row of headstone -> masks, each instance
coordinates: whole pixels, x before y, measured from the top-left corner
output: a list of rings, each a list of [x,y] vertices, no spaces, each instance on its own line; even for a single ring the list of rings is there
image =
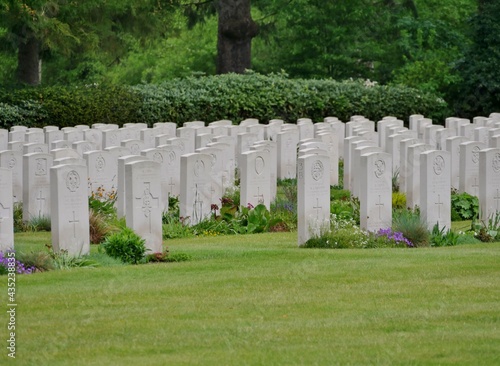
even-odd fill
[[[452,118],[446,120],[447,127],[433,125],[432,121],[420,115],[410,116],[409,128],[404,127],[403,121],[388,116],[376,124],[360,116],[354,116],[346,124],[346,135],[344,146],[344,188],[351,190],[352,194],[360,199],[361,227],[368,230],[373,231],[391,226],[391,201],[392,183],[398,184],[402,192],[406,193],[408,209],[419,207],[422,216],[430,229],[437,223],[441,227],[450,227],[451,217],[450,195],[452,188],[480,197],[481,218],[487,218],[500,211],[500,189],[498,174],[500,163],[500,147],[497,143],[500,138],[500,119],[498,114],[493,114],[488,118],[477,118],[471,123],[467,120]],[[483,141],[469,140],[482,137]]]
[[[317,124],[308,119],[299,119],[296,124],[287,124],[280,120],[272,120],[266,125],[259,124],[258,120],[248,119],[235,126],[229,121],[217,121],[206,126],[202,121],[188,122],[178,129],[173,123],[157,123],[150,129],[144,124],[127,124],[123,127],[101,124],[59,129],[50,125],[40,129],[30,129],[14,126],[10,132],[0,131],[0,146],[12,149],[0,153],[0,166],[8,166],[12,175],[13,202],[25,200],[25,220],[35,216],[52,216],[52,209],[61,210],[56,203],[50,179],[51,166],[69,165],[86,167],[84,185],[87,194],[117,193],[117,211],[119,216],[126,216],[128,225],[134,226],[146,240],[151,250],[161,249],[161,232],[157,228],[162,212],[168,209],[169,196],[179,196],[181,214],[188,223],[195,224],[209,216],[213,204],[217,204],[227,188],[234,184],[236,167],[240,181],[240,203],[253,205],[264,204],[267,208],[276,196],[276,179],[297,178],[304,186],[300,188],[306,204],[299,204],[299,243],[324,224],[329,215],[329,207],[324,199],[311,193],[315,181],[300,176],[301,164],[328,167],[328,174],[323,172],[321,182],[328,178],[328,186],[338,184],[338,158],[344,159],[344,186],[360,199],[362,227],[370,230],[390,226],[392,212],[390,194],[394,174],[398,174],[400,187],[407,193],[409,205],[436,207],[438,216],[447,211],[445,193],[431,194],[426,191],[430,160],[422,161],[425,151],[440,151],[439,161],[446,175],[468,183],[470,174],[462,173],[472,171],[463,159],[454,159],[446,154],[445,148],[458,149],[462,155],[475,154],[487,147],[497,147],[498,115],[487,119],[475,119],[468,129],[464,120],[447,119],[447,128],[433,125],[431,120],[417,115],[410,117],[409,128],[394,117],[387,117],[376,123],[355,115],[345,124],[332,116]],[[85,225],[81,211],[64,212],[65,225],[73,228],[73,239],[79,222]],[[478,175],[471,186],[484,188],[475,194],[488,196],[485,192],[494,192],[494,178],[480,179]],[[462,130],[464,134],[473,131],[480,136],[489,135],[488,145],[468,144],[466,136],[454,136]],[[129,166],[154,163],[159,178],[140,167],[142,173],[134,173]],[[74,243],[75,252],[81,253],[86,245]],[[308,156],[316,157],[315,164],[300,159]],[[70,236],[71,230],[66,228],[65,233]],[[448,224],[444,216],[443,225]]]

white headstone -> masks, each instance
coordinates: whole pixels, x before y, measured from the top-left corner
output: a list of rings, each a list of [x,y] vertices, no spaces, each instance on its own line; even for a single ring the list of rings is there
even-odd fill
[[[479,151],[487,147],[485,144],[477,141],[468,141],[460,144],[460,167],[459,190],[461,193],[466,192],[471,195],[476,196],[478,195],[479,183]]]
[[[28,221],[33,218],[42,217],[50,217],[50,171],[53,161],[53,155],[46,153],[30,153],[23,156],[23,166],[24,170],[23,177],[23,220]]]
[[[423,152],[431,150],[432,146],[427,144],[421,143],[417,143],[408,147],[407,158],[407,170],[408,174],[406,178],[406,204],[408,209],[414,209],[420,206],[420,187],[421,183],[420,176],[420,156]]]
[[[484,149],[479,152],[479,175],[481,178],[479,182],[479,194],[478,194],[480,210],[480,219],[486,223],[490,219],[494,219],[496,215],[500,213],[500,148],[487,148],[489,149]]]
[[[87,255],[90,250],[89,225],[89,212],[87,190],[87,170],[85,166],[77,165],[59,165],[51,167],[50,171],[51,193],[50,191],[52,248],[56,252],[65,251],[72,256]]]
[[[7,168],[12,171],[12,185],[13,189],[12,191],[13,199],[13,203],[22,202],[23,190],[23,168],[22,153],[18,151],[5,150],[0,152],[0,167]]]
[[[277,145],[278,179],[292,179],[296,178],[297,147],[299,140],[299,136],[297,131],[292,130],[290,131],[286,131],[280,132],[277,136]]]
[[[451,214],[450,155],[448,151],[431,150],[422,153],[420,156],[420,214],[430,231],[437,224],[440,229],[444,228],[451,229]]]
[[[263,150],[245,152],[240,155],[241,159],[240,172],[241,176],[240,183],[240,204],[244,206],[251,203],[254,207],[260,204],[264,204],[268,210],[270,207],[271,198],[270,177],[270,157],[268,152]]]
[[[209,217],[211,210],[211,206],[214,202],[210,202],[210,186],[211,181],[210,176],[211,156],[207,154],[196,153],[181,155],[180,183],[180,195],[179,202],[180,216],[184,218],[189,224],[194,225]]]
[[[361,156],[361,162],[360,166],[361,174],[360,199],[360,228],[368,231],[375,232],[381,229],[391,228],[392,224],[392,158],[388,153],[380,152],[373,152]]]
[[[13,214],[12,177],[12,171],[7,168],[0,167],[0,251],[5,253],[8,250],[13,250],[14,248]]]
[[[298,158],[297,167],[297,204],[298,246],[302,245],[313,236],[319,236],[322,229],[329,229],[330,211],[330,188],[329,165],[330,163],[328,155],[311,155],[302,156]]]
[[[159,253],[163,251],[162,244],[162,210],[161,203],[162,201],[160,183],[160,168],[159,164],[153,161],[136,161],[125,164],[126,216],[126,225],[135,231],[134,232],[145,240],[145,246],[150,253]]]
[[[137,161],[142,161],[146,159],[142,156],[132,155],[129,155],[118,158],[117,163],[117,196],[116,203],[117,217],[120,218],[125,217],[126,213],[126,206],[127,202],[126,197],[126,189],[125,168],[125,164]]]

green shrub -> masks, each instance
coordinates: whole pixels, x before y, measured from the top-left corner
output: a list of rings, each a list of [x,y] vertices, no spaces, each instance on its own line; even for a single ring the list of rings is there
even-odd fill
[[[140,122],[137,113],[141,105],[141,101],[131,88],[116,85],[92,84],[91,85],[34,87],[27,87],[2,94],[2,100],[0,100],[0,112],[5,112],[5,117],[0,113],[0,125],[7,128],[15,124],[21,124],[31,127],[42,127],[46,125],[55,125],[60,127],[73,126],[79,124],[90,125],[94,123],[115,123],[121,125],[127,122]]]
[[[266,76],[254,73],[242,74],[229,74],[196,78],[174,79],[158,85],[141,85],[133,88],[142,98],[144,102],[140,111],[141,119],[149,123],[164,120],[180,123],[185,121],[196,120],[201,116],[208,121],[226,118],[237,121],[247,118],[256,118],[265,121],[275,118],[280,118],[286,121],[295,121],[299,118],[306,116],[315,120],[321,120],[328,115],[333,115],[347,121],[353,114],[361,114],[373,120],[377,120],[387,115],[392,115],[402,119],[417,112],[435,119],[443,119],[446,114],[446,103],[434,95],[406,87],[378,86],[367,87],[363,81],[350,81],[340,82],[329,80],[288,79],[286,74],[273,74]]]
[[[466,192],[462,193],[452,192],[451,197],[451,215],[453,221],[470,220],[478,217],[479,211],[479,203],[478,198],[467,193]]]
[[[237,122],[246,118],[256,118],[262,121],[278,118],[292,122],[302,117],[308,117],[318,122],[326,116],[335,116],[347,121],[351,115],[361,114],[372,120],[378,120],[390,114],[404,120],[411,114],[419,113],[436,120],[443,120],[448,114],[446,102],[432,94],[401,86],[367,86],[364,81],[349,81],[290,79],[284,74],[262,75],[250,72],[246,74],[229,74],[201,77],[191,77],[166,81],[158,85],[146,84],[132,87],[102,84],[95,84],[74,86],[28,87],[7,93],[0,93],[0,112],[6,111],[0,123],[5,128],[20,122],[33,128],[51,124],[62,127],[80,124],[107,123],[144,122],[150,125],[156,122],[171,121],[180,124],[187,121],[202,119],[206,121],[229,119]]]
[[[107,236],[101,244],[106,254],[114,258],[117,258],[121,260],[125,263],[131,263],[136,264],[140,262],[144,259],[146,253],[145,240],[140,237],[130,228],[125,228],[108,236]]]

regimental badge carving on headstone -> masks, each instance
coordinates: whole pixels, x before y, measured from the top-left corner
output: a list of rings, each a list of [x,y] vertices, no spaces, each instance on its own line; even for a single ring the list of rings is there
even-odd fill
[[[47,173],[47,159],[41,158],[37,159],[36,160],[35,175],[38,176],[45,176]]]
[[[383,160],[377,160],[374,164],[375,167],[374,172],[375,176],[378,178],[380,178],[385,172],[386,168],[385,161]]]
[[[202,176],[203,172],[204,172],[205,166],[204,162],[201,160],[197,160],[194,165],[194,173],[196,177],[198,177]]]
[[[164,162],[163,161],[163,155],[159,152],[155,152],[153,155],[153,161],[160,163]]]
[[[472,160],[474,164],[477,164],[479,161],[479,155],[480,147],[478,146],[474,146],[472,149]]]
[[[264,159],[260,156],[258,156],[255,160],[255,170],[257,174],[257,175],[261,175],[264,170],[265,164],[265,163]]]
[[[40,147],[38,147],[34,149],[34,152],[41,153],[43,153],[43,149]]]
[[[10,169],[14,168],[15,167],[17,162],[15,158],[16,157],[11,157],[11,159],[9,161],[8,165]]]
[[[439,155],[434,159],[433,168],[433,169],[436,175],[441,175],[445,167],[445,163],[444,158],[440,155]]]
[[[80,184],[80,177],[78,173],[74,170],[73,170],[69,172],[68,173],[66,177],[66,185],[69,191],[74,192],[79,188]]]
[[[111,134],[110,139],[110,140],[112,144],[116,144],[118,139],[117,134]]]
[[[133,144],[130,148],[132,154],[135,155],[139,155],[140,150],[140,146],[137,144]]]
[[[176,160],[176,155],[175,151],[169,151],[168,154],[168,163],[170,166],[173,162],[174,164],[175,158]]]
[[[179,146],[179,147],[182,153],[183,152],[185,151],[185,146],[184,142],[181,141],[178,146]]]
[[[96,170],[99,172],[103,171],[106,165],[106,163],[104,157],[101,155],[99,155],[96,160]]]
[[[492,167],[495,172],[500,172],[500,153],[497,153],[492,160]]]
[[[320,180],[323,177],[324,169],[323,163],[321,161],[317,160],[312,165],[311,171],[312,175],[312,178],[316,181]]]
[[[214,168],[214,165],[215,167],[217,161],[217,157],[216,154],[210,154],[211,158],[211,167]]]

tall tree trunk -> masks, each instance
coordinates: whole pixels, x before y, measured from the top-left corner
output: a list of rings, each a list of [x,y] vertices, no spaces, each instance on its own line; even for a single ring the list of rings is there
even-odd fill
[[[258,34],[258,26],[251,17],[250,8],[250,0],[219,0],[217,5],[218,19],[217,69],[216,70],[217,74],[230,73],[228,72],[242,73],[247,69],[251,69],[251,44],[252,38]]]
[[[31,85],[38,85],[41,81],[41,74],[40,41],[35,38],[29,31],[28,34],[20,40],[18,47],[18,57],[17,78],[19,82]]]

